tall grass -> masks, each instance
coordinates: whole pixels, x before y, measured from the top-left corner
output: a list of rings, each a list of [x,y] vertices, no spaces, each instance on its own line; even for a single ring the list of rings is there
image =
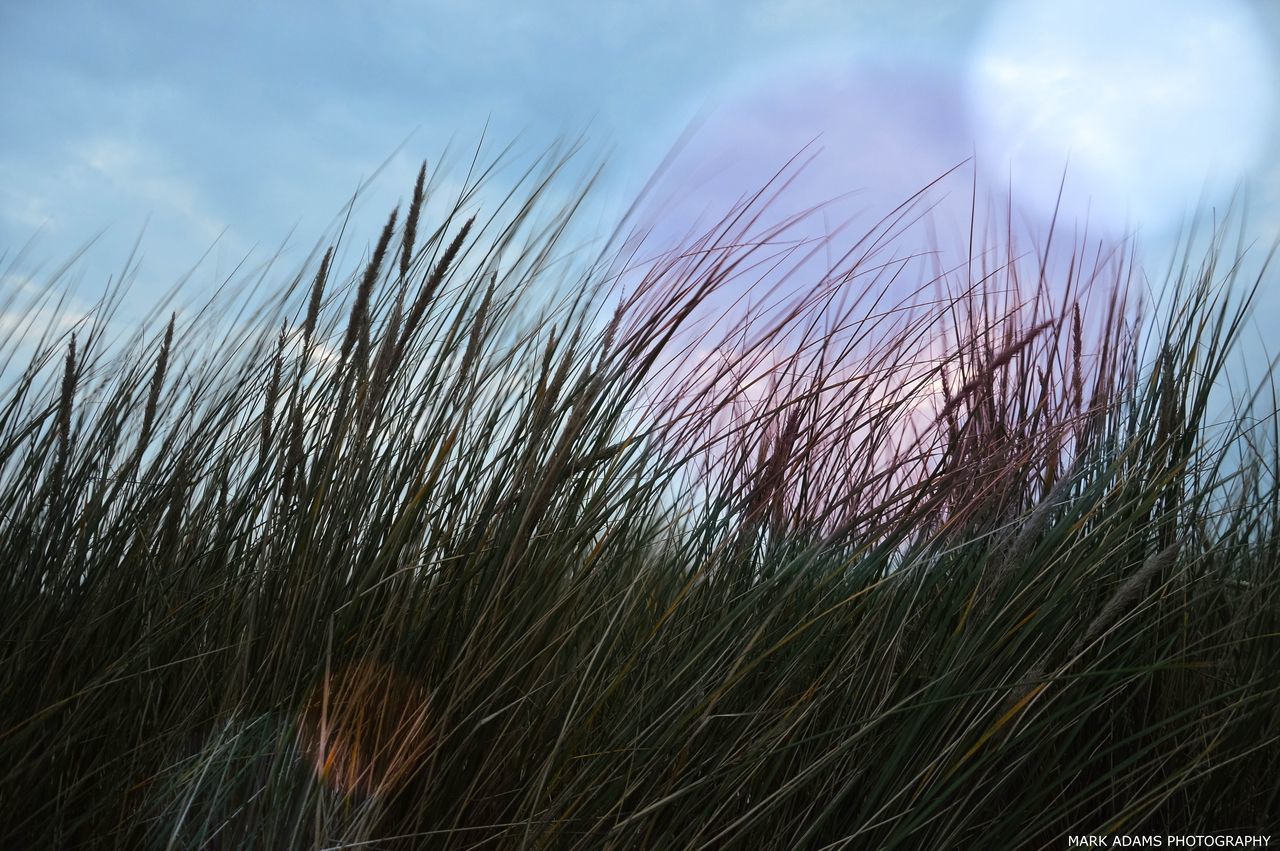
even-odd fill
[[[943,848],[1055,846],[1069,833],[1274,831],[1280,811],[1280,619],[1276,399],[1269,382],[1223,421],[1215,405],[1254,290],[1220,226],[1198,260],[1187,247],[1154,305],[1140,310],[1134,254],[1057,238],[1022,254],[1011,233],[974,227],[975,247],[950,269],[910,243],[927,212],[924,195],[906,202],[814,275],[815,246],[790,238],[796,219],[771,220],[763,192],[678,249],[654,253],[641,237],[614,240],[595,262],[567,263],[566,234],[581,201],[547,204],[561,162],[550,161],[491,210],[478,210],[473,178],[439,222],[422,218],[435,186],[425,177],[357,263],[342,264],[344,240],[324,247],[267,308],[208,337],[230,294],[113,343],[112,297],[84,321],[44,336],[0,404],[0,607],[0,844],[7,848]],[[33,344],[30,334],[8,339],[9,358]]]

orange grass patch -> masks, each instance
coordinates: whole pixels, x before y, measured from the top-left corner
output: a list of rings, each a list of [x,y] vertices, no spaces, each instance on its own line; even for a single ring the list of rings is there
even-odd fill
[[[299,743],[321,782],[343,794],[383,795],[401,788],[420,765],[429,748],[427,692],[419,683],[383,663],[366,659],[326,673],[309,694],[299,720]]]

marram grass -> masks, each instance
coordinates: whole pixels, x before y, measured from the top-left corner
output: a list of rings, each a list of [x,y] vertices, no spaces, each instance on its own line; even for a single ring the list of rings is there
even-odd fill
[[[1025,848],[1061,846],[1070,833],[1275,832],[1280,825],[1280,613],[1276,399],[1270,379],[1221,417],[1226,371],[1258,280],[1243,280],[1222,228],[1174,265],[1156,305],[1138,306],[1134,255],[1077,245],[1024,253],[985,234],[958,269],[940,269],[908,244],[919,198],[902,206],[821,271],[757,195],[678,249],[654,253],[642,239],[615,239],[596,262],[565,263],[575,201],[555,208],[536,174],[492,210],[480,209],[471,183],[440,222],[423,217],[437,185],[423,174],[402,217],[393,214],[363,259],[330,244],[252,319],[216,325],[229,293],[113,342],[112,298],[82,321],[8,339],[8,386],[0,406],[0,848],[239,849]]]

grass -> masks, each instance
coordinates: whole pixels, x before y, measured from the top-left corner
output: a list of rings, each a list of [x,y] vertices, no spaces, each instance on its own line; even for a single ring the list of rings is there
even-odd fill
[[[437,222],[423,218],[437,186],[423,171],[404,215],[393,214],[365,257],[343,264],[344,233],[248,319],[219,324],[236,303],[234,289],[114,340],[113,295],[82,321],[8,339],[11,382],[0,406],[0,607],[0,844],[7,848],[1054,848],[1070,833],[1275,833],[1280,805],[1280,611],[1276,399],[1270,379],[1219,418],[1225,372],[1255,292],[1224,225],[1186,242],[1154,304],[1140,305],[1134,253],[1053,237],[1024,252],[1009,231],[974,223],[968,257],[951,269],[912,247],[929,211],[922,194],[891,213],[840,253],[793,238],[798,219],[769,220],[771,189],[751,197],[677,250],[653,253],[641,236],[616,237],[593,259],[572,262],[566,238],[581,201],[548,202],[562,162],[529,172],[493,210],[478,210],[475,175]]]

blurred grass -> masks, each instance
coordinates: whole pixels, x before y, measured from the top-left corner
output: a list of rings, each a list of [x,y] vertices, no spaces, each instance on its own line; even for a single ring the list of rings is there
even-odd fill
[[[1280,807],[1280,620],[1276,400],[1270,378],[1223,423],[1212,408],[1259,279],[1243,282],[1226,225],[1213,231],[1204,255],[1174,262],[1155,316],[1132,304],[1133,255],[1078,244],[1025,252],[994,236],[953,270],[901,245],[926,212],[920,195],[888,215],[815,278],[806,264],[820,247],[787,239],[792,219],[769,224],[770,194],[754,195],[679,249],[648,255],[641,237],[614,238],[592,263],[565,264],[564,236],[581,196],[556,208],[545,198],[563,162],[527,174],[495,210],[471,217],[472,181],[442,221],[420,221],[427,175],[355,267],[342,272],[329,245],[267,307],[210,338],[230,295],[112,343],[114,295],[83,320],[7,339],[13,377],[0,406],[0,565],[0,844],[7,848],[1054,848],[1071,832],[1274,832]],[[753,285],[774,287],[745,307],[730,302]]]

